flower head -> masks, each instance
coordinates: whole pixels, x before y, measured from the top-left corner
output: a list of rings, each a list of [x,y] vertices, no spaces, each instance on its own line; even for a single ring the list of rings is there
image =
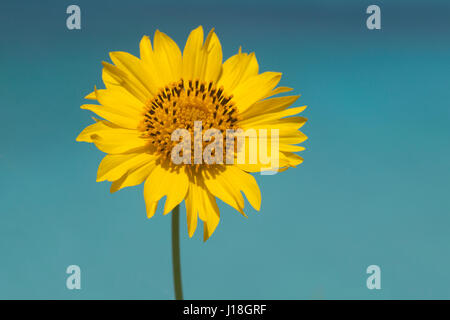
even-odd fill
[[[217,227],[220,216],[216,198],[222,200],[244,215],[244,193],[249,203],[257,210],[261,209],[261,195],[257,184],[250,172],[281,171],[302,163],[302,158],[293,153],[305,149],[296,145],[306,140],[306,136],[298,130],[307,120],[296,115],[306,107],[287,108],[297,100],[298,96],[271,97],[292,90],[285,87],[277,87],[282,74],[274,72],[260,73],[255,55],[239,52],[222,63],[222,50],[220,42],[213,30],[205,38],[201,26],[191,32],[182,53],[175,42],[163,33],[156,30],[152,46],[149,37],[143,36],[140,45],[140,59],[125,52],[110,52],[113,64],[103,63],[103,79],[106,89],[96,89],[85,98],[97,100],[99,104],[85,104],[80,108],[91,110],[103,119],[85,128],[77,137],[77,141],[91,142],[107,154],[99,165],[97,181],[112,181],[111,192],[144,182],[144,194],[148,218],[152,217],[160,200],[165,197],[164,214],[168,213],[185,199],[189,237],[193,235],[197,226],[198,218],[204,223],[204,240],[208,239]]]

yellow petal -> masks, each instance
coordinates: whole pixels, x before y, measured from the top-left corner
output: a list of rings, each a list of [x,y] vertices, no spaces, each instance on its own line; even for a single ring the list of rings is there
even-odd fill
[[[303,162],[303,158],[294,153],[288,152],[280,152],[281,156],[281,161],[286,161],[290,167],[295,167]]]
[[[203,177],[200,174],[193,177],[190,182],[188,194],[185,199],[186,203],[187,217],[188,231],[190,238],[194,234],[198,221],[198,216],[204,223],[204,240],[206,241],[212,234],[218,225],[220,217],[219,209],[216,202],[214,195],[207,190]]]
[[[242,82],[232,91],[233,97],[240,112],[244,112],[248,108],[254,103],[264,98],[277,85],[281,78],[281,73],[271,72],[264,72],[264,73],[248,78],[246,81]]]
[[[213,29],[209,33],[204,43],[203,42],[203,28],[200,26],[191,32],[186,43],[183,53],[183,58],[182,75],[184,79],[190,79],[210,82],[208,81],[216,82],[221,74],[222,66],[222,48],[219,40]]]
[[[142,61],[146,62],[151,61],[153,56],[153,52],[151,42],[148,36],[143,36],[140,42],[140,56]]]
[[[106,62],[102,62],[104,68],[103,69],[104,74],[106,74],[110,77],[122,87],[138,99],[145,104],[149,100],[150,96],[147,90],[143,89],[136,79],[135,79],[127,72],[113,65]]]
[[[208,191],[212,193],[216,197],[220,199],[234,208],[238,211],[245,216],[243,211],[244,205],[244,200],[238,188],[237,189],[234,183],[233,184],[234,180],[230,179],[227,169],[228,166],[220,166],[211,168],[206,168],[202,172],[203,178]]]
[[[188,38],[184,49],[183,54],[182,75],[183,79],[200,79],[201,66],[203,65],[203,55],[200,54],[203,43],[203,29],[201,25],[191,32]]]
[[[284,131],[280,131],[280,138],[279,136],[280,145],[284,143],[285,144],[298,144],[304,142],[308,138],[303,132],[296,130],[288,130]]]
[[[155,158],[148,163],[140,167],[138,167],[129,171],[118,180],[114,181],[113,182],[110,189],[110,192],[113,193],[123,188],[137,185],[141,183],[148,177],[152,170],[155,166]]]
[[[203,214],[207,215],[207,219],[204,222],[204,242],[212,235],[216,228],[219,222],[220,218],[220,213],[215,199],[213,195],[205,190],[200,196],[202,199],[202,208],[200,209]]]
[[[107,106],[86,104],[79,108],[89,110],[95,113],[99,116],[119,126],[126,128],[132,129],[136,129],[140,122],[140,118],[139,114],[132,114],[121,111],[119,111],[115,108]]]
[[[303,106],[301,107],[289,108],[282,111],[275,112],[269,113],[265,113],[251,117],[247,117],[240,121],[238,125],[244,130],[247,128],[251,128],[255,129],[267,125],[275,124],[274,123],[283,118],[292,116],[301,113],[307,107]],[[296,117],[300,124],[304,124],[306,122],[306,118],[300,117]]]
[[[107,155],[104,157],[99,166],[97,174],[97,182],[106,180],[110,181],[114,181],[119,179],[130,170],[132,170],[142,166],[152,161],[154,156],[147,153],[138,153],[136,154],[129,154]]]
[[[121,129],[112,129],[112,130],[98,134],[93,134],[91,138],[96,147],[103,152],[110,154],[130,153],[145,152],[148,147],[148,142],[141,138],[139,133],[135,130]]]
[[[154,37],[154,43],[153,60],[155,65],[158,69],[159,75],[166,85],[180,80],[181,76],[181,71],[182,59],[181,52],[177,45],[170,37],[163,33],[158,30],[156,30]]]
[[[94,134],[98,134],[98,133],[106,130],[110,130],[112,128],[121,128],[105,120],[100,120],[100,121],[94,123],[94,124],[90,125],[83,130],[78,136],[75,141],[93,142],[91,136]]]
[[[198,216],[198,208],[199,204],[198,202],[197,187],[195,183],[191,182],[190,181],[188,192],[185,201],[186,207],[187,221],[187,225],[189,237],[192,237],[195,231],[197,226]]]
[[[289,150],[289,147],[297,147],[295,146],[287,145],[283,145],[283,149],[280,143],[280,150],[278,154],[278,167],[274,167],[273,163],[264,164],[259,160],[254,164],[247,161],[242,164],[236,164],[237,167],[246,172],[253,172],[276,171],[281,172],[285,170],[290,167],[294,167],[303,162],[303,158],[291,152],[293,150]],[[297,148],[301,149],[297,151],[303,150],[302,146]]]
[[[196,207],[198,210],[198,215],[203,222],[204,230],[203,237],[205,241],[211,236],[217,227],[220,219],[220,212],[216,202],[215,198],[207,189],[201,176],[197,176],[197,180],[195,186],[195,190],[194,199]]]
[[[203,69],[201,73],[200,79],[207,82],[211,81],[215,83],[218,79],[221,73],[222,67],[222,49],[221,44],[216,34],[212,29],[208,35],[206,40],[202,48],[202,53],[204,57]]]
[[[150,76],[146,73],[141,61],[136,57],[126,52],[111,52],[110,55],[111,59],[115,65],[126,72],[127,72],[128,76],[134,80],[134,85],[139,88],[140,91],[145,93],[149,99],[157,94],[159,89],[157,85]]]
[[[93,92],[92,92],[85,96],[85,99],[92,100],[96,100],[97,98],[96,99],[96,94],[94,90]]]
[[[255,178],[251,175],[234,166],[227,166],[227,170],[223,173],[230,183],[235,189],[243,192],[247,198],[252,207],[259,211],[261,204],[261,193]]]
[[[201,174],[197,174],[192,179],[191,177],[190,186],[192,189],[192,197],[191,199],[195,205],[193,206],[197,209],[198,213],[198,217],[203,221],[207,221],[208,212],[204,209],[203,204],[205,200],[203,199],[209,195],[214,198],[207,190],[206,186],[202,177]]]
[[[278,87],[274,89],[265,96],[264,97],[263,99],[265,99],[272,96],[287,92],[291,91],[294,89],[287,87]]]
[[[146,205],[147,218],[151,218],[154,214],[157,208],[158,202],[159,201],[149,201],[145,196],[145,188],[144,190],[144,197]]]
[[[108,72],[103,67],[102,74],[102,80],[105,85],[106,88],[112,88],[118,86],[120,86],[120,81],[118,81]]]
[[[141,66],[144,70],[149,80],[153,85],[156,89],[160,89],[168,84],[164,77],[164,70],[161,71],[159,66],[155,64],[154,54],[151,42],[148,36],[145,36],[141,39],[140,46]]]
[[[125,90],[118,86],[106,89],[95,90],[96,100],[98,100],[100,104],[111,107],[123,112],[127,113],[131,113],[137,116],[141,115],[144,111],[144,104],[135,97],[130,94]]]
[[[150,174],[144,185],[144,195],[147,201],[151,203],[159,201],[162,197],[167,196],[164,209],[164,215],[169,212],[184,199],[187,193],[189,184],[188,176],[185,171],[181,166],[176,168],[176,170],[169,168],[165,168],[157,164]]]
[[[223,63],[222,73],[218,83],[218,87],[223,86],[228,93],[232,92],[237,86],[251,77],[258,75],[259,66],[254,53],[248,54],[239,52],[239,53],[231,57]]]
[[[280,97],[262,100],[258,101],[249,107],[245,112],[241,113],[241,118],[246,119],[263,114],[277,112],[282,111],[290,106],[298,100],[299,96],[287,96],[283,97]]]
[[[137,130],[124,129],[105,120],[101,120],[85,128],[76,139],[78,141],[93,142],[103,152],[112,154],[117,153],[129,153],[134,150],[142,149],[147,147],[147,141],[141,138],[140,139],[140,134]]]
[[[301,146],[286,144],[281,144],[280,142],[279,149],[280,151],[289,152],[297,152],[305,150],[305,148]]]

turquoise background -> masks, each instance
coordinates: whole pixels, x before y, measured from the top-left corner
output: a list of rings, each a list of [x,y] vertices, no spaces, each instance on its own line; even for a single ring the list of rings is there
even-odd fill
[[[246,52],[255,51],[262,71],[283,71],[282,85],[293,87],[302,96],[297,105],[309,105],[304,114],[309,120],[303,131],[309,136],[303,156],[306,160],[298,168],[273,176],[257,176],[263,198],[261,213],[248,208],[248,219],[221,203],[221,223],[212,238],[203,244],[201,229],[189,240],[184,215],[182,221],[182,263],[185,297],[191,299],[450,299],[450,202],[449,198],[450,80],[450,3],[446,1],[237,1],[216,2],[123,1],[7,1],[0,3],[0,97],[0,299],[169,299],[173,298],[170,246],[170,216],[162,216],[161,207],[154,218],[147,220],[141,186],[125,189],[111,196],[108,183],[95,183],[97,167],[103,155],[93,145],[75,142],[76,135],[91,121],[91,113],[78,108],[95,85],[101,87],[101,60],[108,60],[108,52],[118,50],[138,54],[138,44],[144,34],[153,35],[156,28],[170,35],[182,48],[190,30],[201,24],[207,29],[215,26],[226,58],[237,52],[241,44]],[[380,5],[382,12],[382,30],[369,31],[366,27],[366,8],[371,4]],[[80,265],[82,272],[82,290],[66,290],[66,267],[72,264]],[[80,5],[82,13],[82,30],[66,29],[66,7],[71,4]],[[366,286],[366,268],[373,263],[382,267],[381,290],[368,290]]]

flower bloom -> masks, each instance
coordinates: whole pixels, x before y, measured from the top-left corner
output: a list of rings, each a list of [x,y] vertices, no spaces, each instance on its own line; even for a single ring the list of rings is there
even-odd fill
[[[251,172],[281,171],[299,164],[304,160],[294,153],[305,149],[297,145],[307,139],[299,129],[307,120],[297,115],[306,107],[289,108],[299,96],[271,97],[292,90],[286,87],[276,87],[281,78],[281,73],[271,72],[260,73],[255,55],[240,52],[223,62],[221,43],[213,30],[205,37],[201,26],[191,32],[182,53],[176,43],[168,36],[157,30],[152,44],[148,36],[144,36],[140,43],[140,59],[126,52],[110,52],[112,64],[103,62],[102,78],[106,89],[94,89],[85,99],[97,100],[99,104],[85,104],[80,108],[92,111],[102,118],[84,129],[76,140],[94,143],[96,147],[107,154],[98,167],[97,181],[112,181],[111,192],[144,182],[144,195],[148,218],[152,217],[160,200],[165,197],[164,214],[168,213],[184,200],[186,205],[188,233],[190,237],[194,234],[199,217],[203,222],[204,241],[210,237],[218,225],[220,216],[216,198],[228,204],[244,215],[244,193],[249,203],[257,210],[261,209],[261,196],[259,188]],[[230,145],[229,132],[253,132],[255,137],[242,135],[244,144]],[[270,163],[259,153],[252,151],[254,137],[258,140],[260,150],[267,149],[268,157],[276,158],[276,164]],[[180,129],[194,139],[188,143],[181,144],[173,135]],[[217,162],[211,162],[201,158],[206,152]],[[184,160],[180,164],[173,161],[175,155]],[[210,137],[205,137],[209,129],[215,130]],[[276,136],[269,134],[276,130]]]

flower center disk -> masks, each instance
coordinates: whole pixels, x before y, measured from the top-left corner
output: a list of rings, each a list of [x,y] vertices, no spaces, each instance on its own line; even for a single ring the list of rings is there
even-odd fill
[[[222,134],[223,140],[221,145],[226,146],[227,130],[238,130],[237,123],[239,119],[238,111],[232,100],[232,95],[229,96],[225,94],[223,88],[216,88],[212,82],[188,81],[181,80],[162,89],[158,95],[147,103],[144,118],[141,124],[140,129],[142,133],[141,137],[148,140],[151,151],[155,152],[165,158],[170,159],[173,147],[180,141],[172,141],[171,138],[173,132],[178,129],[187,129],[191,135],[191,163],[194,163],[193,159],[194,155],[194,139],[199,138],[194,136],[194,122],[201,120],[202,130],[215,129],[219,130]],[[225,147],[220,150],[215,151],[223,153],[223,159],[225,159]],[[201,140],[203,149],[207,143]]]

